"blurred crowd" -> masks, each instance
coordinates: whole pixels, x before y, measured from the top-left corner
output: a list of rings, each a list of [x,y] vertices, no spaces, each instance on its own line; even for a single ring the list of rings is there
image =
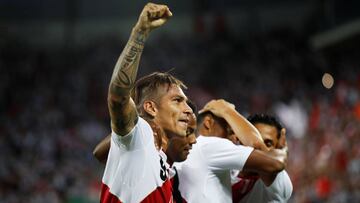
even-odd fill
[[[294,190],[290,202],[360,202],[360,73],[358,51],[314,51],[308,44],[308,38],[285,29],[239,39],[224,30],[221,25],[210,35],[200,31],[193,36],[174,37],[164,34],[146,45],[139,71],[140,76],[156,70],[169,71],[181,78],[188,86],[187,94],[200,107],[213,98],[223,98],[235,104],[237,109],[246,116],[253,113],[268,113],[277,115],[287,128],[287,139],[290,153],[287,170],[293,182]],[[93,159],[92,152],[95,145],[110,132],[109,119],[106,100],[108,83],[110,79],[113,67],[127,39],[108,38],[95,41],[85,46],[42,49],[29,46],[23,41],[8,36],[0,40],[0,158],[0,200],[5,203],[32,202],[99,202],[100,183],[104,166]],[[320,81],[325,72],[331,73],[336,81],[330,89],[325,88]]]

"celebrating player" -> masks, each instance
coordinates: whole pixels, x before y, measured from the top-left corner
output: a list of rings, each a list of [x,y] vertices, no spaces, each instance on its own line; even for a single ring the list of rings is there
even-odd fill
[[[115,66],[109,87],[108,96],[108,104],[112,130],[110,148],[102,181],[101,202],[169,202],[173,202],[172,186],[170,181],[169,166],[173,161],[184,161],[195,141],[195,136],[187,136],[189,117],[192,112],[187,103],[187,98],[182,89],[187,87],[178,79],[167,73],[154,73],[140,79],[135,83],[140,58],[147,38],[152,30],[163,25],[172,15],[168,6],[149,3],[143,9],[137,22],[132,31],[129,39]],[[150,126],[156,126],[155,130]],[[175,144],[181,142],[181,145]],[[158,144],[157,148],[154,143]]]

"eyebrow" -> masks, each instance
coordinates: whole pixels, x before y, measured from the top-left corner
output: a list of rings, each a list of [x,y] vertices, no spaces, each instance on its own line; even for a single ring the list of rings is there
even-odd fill
[[[177,98],[175,99],[181,99],[183,101],[188,101],[188,98],[187,97],[180,94],[175,94],[177,95],[172,96],[172,100],[173,99]]]

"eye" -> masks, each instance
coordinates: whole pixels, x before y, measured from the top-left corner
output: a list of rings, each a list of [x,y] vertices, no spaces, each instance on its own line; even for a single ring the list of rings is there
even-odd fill
[[[186,132],[186,136],[188,136],[192,134],[193,132],[194,134],[194,129],[192,128],[188,128]]]
[[[172,100],[178,103],[182,102],[183,100],[184,99],[180,97],[176,97]]]
[[[273,146],[273,142],[270,140],[264,140],[265,145],[268,147],[272,147]]]

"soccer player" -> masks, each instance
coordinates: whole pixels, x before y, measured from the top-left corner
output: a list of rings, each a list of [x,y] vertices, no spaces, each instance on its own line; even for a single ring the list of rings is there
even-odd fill
[[[271,175],[261,175],[240,173],[238,176],[234,177],[234,183],[232,187],[233,193],[233,203],[258,202],[287,202],[291,195],[293,187],[290,179],[286,171],[284,170],[279,173]],[[259,131],[263,139],[266,146],[270,149],[276,148],[281,149],[287,148],[285,133],[286,131],[275,117],[263,114],[256,114],[247,118]]]
[[[112,130],[110,142],[110,148],[102,181],[101,202],[128,202],[132,203],[143,202],[173,202],[173,196],[169,166],[175,161],[181,162],[185,160],[195,140],[195,136],[187,136],[189,116],[192,112],[187,103],[187,98],[183,91],[186,86],[179,80],[167,73],[154,73],[140,79],[135,83],[140,57],[143,50],[145,41],[152,30],[163,25],[172,15],[168,6],[148,3],[143,9],[136,24],[133,28],[129,39],[116,64],[110,82],[108,94],[108,106],[111,119],[111,126]],[[182,141],[181,145],[175,144]],[[156,126],[155,130],[150,126]],[[154,143],[158,144],[157,148]]]
[[[179,176],[179,189],[183,198],[187,202],[201,203],[218,202],[226,203],[232,201],[231,175],[230,172],[235,169],[245,171],[251,171],[260,174],[268,175],[277,174],[285,168],[287,157],[286,151],[276,149],[271,149],[265,152],[263,141],[257,129],[235,110],[235,106],[223,100],[212,100],[200,111],[198,118],[198,130],[199,136],[187,160],[182,163],[176,165]],[[246,144],[250,144],[262,150],[235,144],[229,140],[230,130],[233,131],[241,143]],[[257,146],[260,142],[262,146]]]

